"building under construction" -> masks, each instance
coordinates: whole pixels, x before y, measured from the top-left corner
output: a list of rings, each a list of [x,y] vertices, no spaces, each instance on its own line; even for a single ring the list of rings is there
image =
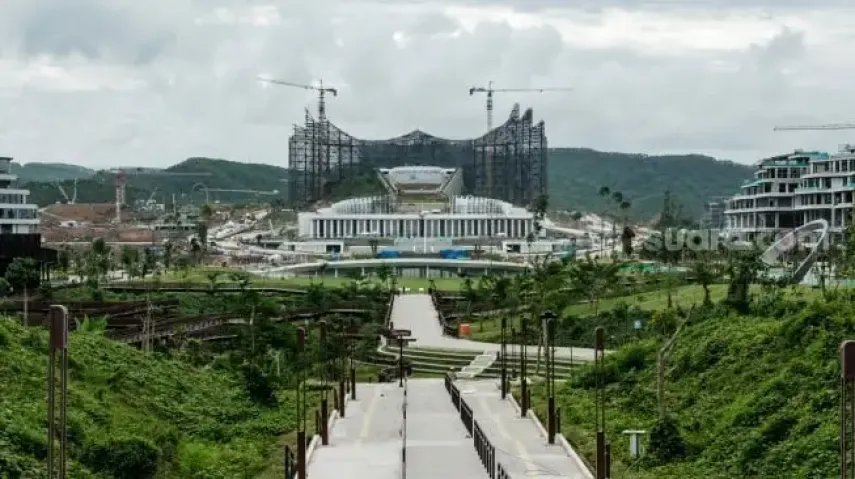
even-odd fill
[[[463,193],[502,200],[520,206],[528,206],[538,196],[547,193],[547,144],[544,121],[533,124],[533,112],[528,108],[521,116],[519,105],[515,105],[507,121],[479,138],[467,140],[452,140],[439,138],[417,130],[399,137],[385,140],[366,140],[354,138],[324,118],[316,120],[306,111],[305,126],[296,126],[289,142],[289,193],[292,204],[305,207],[326,197],[335,185],[349,178],[374,174],[378,168],[392,168],[402,166],[433,166],[462,169],[463,173]]]

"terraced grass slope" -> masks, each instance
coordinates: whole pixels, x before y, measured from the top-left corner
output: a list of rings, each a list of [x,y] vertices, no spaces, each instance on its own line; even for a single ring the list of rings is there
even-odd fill
[[[69,356],[70,374],[68,424],[70,477],[142,478],[146,477],[217,478],[254,477],[266,469],[278,438],[295,428],[296,419],[288,397],[280,397],[280,407],[268,408],[252,404],[240,380],[230,373],[214,370],[201,370],[184,363],[150,355],[93,334],[71,333]],[[45,400],[47,333],[44,329],[23,328],[11,320],[0,318],[0,478],[34,478],[43,477],[47,443],[45,437],[46,404]]]
[[[841,290],[834,299],[797,300],[779,296],[759,297],[750,316],[740,316],[717,308],[690,324],[679,338],[669,362],[665,404],[686,444],[681,455],[678,446],[669,454],[656,453],[648,441],[648,457],[641,462],[627,458],[628,438],[621,431],[629,429],[651,430],[656,420],[656,352],[661,342],[649,339],[621,349],[606,359],[607,398],[607,434],[613,445],[615,477],[630,478],[680,477],[685,478],[778,477],[823,478],[838,476],[838,346],[842,340],[855,338],[854,294]],[[594,376],[587,365],[574,375],[574,380],[560,388],[558,402],[563,411],[563,430],[590,460],[594,458]],[[542,389],[534,394],[535,407],[543,415],[546,403]]]

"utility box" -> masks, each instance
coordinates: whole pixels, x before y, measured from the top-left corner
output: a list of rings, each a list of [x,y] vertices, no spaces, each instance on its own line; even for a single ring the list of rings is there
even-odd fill
[[[646,431],[642,430],[624,430],[622,433],[629,436],[629,447],[630,457],[637,457],[642,455],[642,451],[641,440],[642,436],[646,434]]]

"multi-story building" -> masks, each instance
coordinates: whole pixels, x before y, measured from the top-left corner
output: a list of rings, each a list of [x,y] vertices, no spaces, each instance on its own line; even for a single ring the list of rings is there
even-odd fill
[[[27,198],[30,190],[13,188],[12,183],[17,180],[17,176],[11,174],[11,164],[12,158],[0,157],[0,234],[26,234],[35,233],[39,223],[37,205],[27,203]]]
[[[765,159],[758,162],[754,180],[746,182],[742,187],[742,191],[728,200],[725,212],[726,228],[731,234],[748,240],[761,233],[772,233],[791,229],[818,219],[825,219],[829,224],[829,230],[831,241],[840,239],[846,228],[852,224],[853,194],[855,187],[855,145],[843,145],[837,154],[798,150],[793,153]]]
[[[460,195],[462,170],[422,166],[382,169],[378,172],[389,193],[384,196],[354,198],[341,201],[313,212],[302,212],[298,214],[300,238],[311,240],[339,240],[366,237],[384,238],[399,241],[408,239],[431,240],[476,240],[480,238],[502,238],[524,242],[535,230],[533,213],[525,209],[497,199]]]
[[[11,166],[12,158],[6,157],[0,157],[0,276],[4,275],[8,265],[17,257],[26,257],[33,258],[42,265],[56,261],[56,250],[41,248],[41,236],[38,232],[39,219],[37,205],[27,203],[29,191],[25,189],[14,188],[13,184],[18,178],[11,173]]]
[[[762,159],[757,164],[753,180],[746,181],[741,188],[741,192],[727,200],[725,212],[725,229],[734,236],[750,240],[759,234],[766,234],[796,227],[803,224],[804,216],[796,207],[796,193],[802,181],[802,177],[809,172],[810,164],[814,161],[829,158],[828,154],[820,152],[796,150],[795,152]]]
[[[800,216],[800,225],[818,219],[825,219],[829,224],[829,230],[832,240],[839,239],[847,227],[852,224],[853,192],[855,185],[855,145],[842,145],[838,153],[815,158],[810,163],[808,172],[802,176],[801,181],[795,193],[795,209]]]

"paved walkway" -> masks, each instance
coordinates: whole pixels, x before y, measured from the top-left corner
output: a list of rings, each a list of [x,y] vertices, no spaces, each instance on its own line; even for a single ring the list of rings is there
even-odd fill
[[[444,379],[415,379],[408,382],[407,401],[408,405],[407,424],[407,479],[486,479],[488,476],[478,457],[474,447],[473,440],[468,434],[458,412],[452,403],[444,385]]]
[[[395,383],[357,384],[357,400],[348,402],[345,419],[339,418],[330,432],[330,443],[327,447],[319,445],[310,459],[307,475],[313,479],[401,479],[401,438],[403,390]]]
[[[346,418],[337,420],[330,434],[330,446],[318,446],[311,458],[308,468],[308,477],[315,479],[401,479],[404,422],[402,410],[404,398],[403,389],[396,383],[358,384],[358,400],[347,403]],[[443,379],[412,379],[407,384],[406,458],[407,462],[406,478],[411,479],[487,479],[487,474],[478,458],[472,443],[445,389]]]
[[[391,319],[396,329],[409,329],[417,340],[414,346],[420,347],[465,350],[469,351],[496,352],[500,350],[500,345],[496,343],[486,343],[444,336],[429,294],[404,294],[396,297],[394,302]],[[594,348],[579,348],[557,347],[555,357],[579,359],[581,361],[594,361]],[[536,354],[536,346],[532,348],[532,355]]]
[[[503,465],[512,478],[536,477],[540,479],[594,479],[590,472],[558,444],[550,445],[534,423],[530,418],[521,418],[509,399],[503,401],[494,381],[462,381],[456,381],[462,397],[473,410],[473,416],[496,449],[496,460]]]

